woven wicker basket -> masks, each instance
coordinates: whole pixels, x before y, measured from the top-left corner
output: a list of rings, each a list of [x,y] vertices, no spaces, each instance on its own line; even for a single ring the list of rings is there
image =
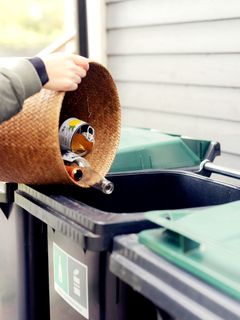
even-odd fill
[[[25,101],[22,111],[0,126],[0,181],[33,184],[60,184],[75,183],[69,177],[65,169],[61,156],[58,133],[60,123],[73,116],[89,123],[95,128],[96,136],[96,141],[92,151],[86,158],[94,169],[104,177],[108,171],[113,161],[118,146],[120,135],[120,105],[116,87],[109,73],[104,67],[91,61],[89,70],[86,77],[84,78],[76,91],[66,93],[60,92],[55,92],[43,89],[37,94]],[[93,184],[98,181],[92,181]]]

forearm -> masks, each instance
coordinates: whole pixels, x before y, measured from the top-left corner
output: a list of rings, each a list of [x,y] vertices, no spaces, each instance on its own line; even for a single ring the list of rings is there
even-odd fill
[[[42,88],[42,84],[36,71],[31,62],[25,59],[22,59],[17,61],[15,65],[10,68],[0,68],[0,123],[7,120],[21,110],[24,100],[37,92]]]

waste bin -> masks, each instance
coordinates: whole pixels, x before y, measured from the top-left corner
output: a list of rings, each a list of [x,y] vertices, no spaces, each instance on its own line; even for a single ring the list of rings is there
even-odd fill
[[[46,263],[41,264],[42,261],[47,261],[47,227],[43,222],[33,216],[24,214],[24,210],[14,203],[14,192],[18,185],[11,183],[6,183],[0,182],[0,189],[0,258],[0,319],[5,320],[28,320],[32,319],[37,320],[44,319],[48,319],[49,309],[48,286],[48,269]],[[47,279],[44,281],[38,281],[34,277],[35,274],[40,274],[42,279]]]
[[[110,260],[110,270],[123,281],[149,299],[156,307],[156,312],[162,315],[163,310],[169,313],[167,318],[188,319],[239,319],[240,311],[240,301],[239,266],[240,258],[238,246],[239,240],[240,200],[224,204],[186,209],[150,211],[145,214],[146,218],[156,223],[156,228],[127,236],[119,236],[114,238],[114,248]]]
[[[0,270],[2,278],[0,294],[1,302],[0,314],[3,320],[21,320],[32,319],[37,320],[42,318],[47,319],[49,313],[48,294],[48,268],[46,263],[48,251],[47,240],[47,225],[43,222],[31,215],[26,215],[21,207],[12,204],[13,200],[13,193],[17,186],[16,184],[8,183],[1,183],[0,194],[0,200],[2,212],[0,218],[0,253],[3,261],[0,266]],[[177,167],[186,168],[188,166],[190,170],[195,170],[200,160],[206,159],[213,160],[220,152],[220,147],[218,143],[209,141],[195,140],[161,133],[155,130],[123,127],[121,134],[121,142],[116,159],[113,164],[114,174],[116,174],[116,170],[121,170],[121,162],[125,164],[123,170],[139,170],[154,169],[160,167]],[[5,244],[10,241],[11,249],[8,249]],[[131,154],[130,161],[125,161],[129,156]],[[38,303],[41,296],[41,304]],[[104,201],[108,201],[107,197]]]
[[[134,289],[134,291],[146,297],[155,307],[155,312],[164,319],[169,319],[214,320],[212,319],[224,320],[228,319],[235,320],[239,320],[240,308],[240,302],[223,293],[214,287],[185,270],[170,262],[157,254],[144,245],[140,243],[137,234],[115,236],[114,243],[113,252],[110,259],[110,269],[113,274]],[[162,316],[164,309],[167,317]]]
[[[145,319],[148,313],[148,319],[157,319],[153,305],[122,282],[109,271],[109,258],[111,253],[113,237],[117,235],[136,233],[144,229],[156,227],[156,225],[145,218],[145,212],[154,210],[188,208],[207,206],[231,202],[240,199],[240,188],[213,181],[212,179],[188,172],[159,170],[146,172],[130,172],[108,176],[115,185],[115,191],[110,195],[106,196],[95,190],[80,189],[73,186],[41,186],[35,187],[20,185],[15,193],[15,202],[27,213],[34,216],[45,223],[48,227],[48,249],[51,320],[60,319],[77,320],[82,319],[101,320]],[[137,263],[137,256],[132,255],[132,259]],[[35,275],[35,278],[42,277],[40,273]],[[42,260],[42,265],[46,265],[47,261]]]

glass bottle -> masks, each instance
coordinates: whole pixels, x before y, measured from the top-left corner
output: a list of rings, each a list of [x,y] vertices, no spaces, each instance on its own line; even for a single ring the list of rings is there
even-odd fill
[[[66,169],[73,180],[77,182],[82,181],[80,182],[86,185],[86,186],[90,186],[101,191],[106,194],[110,194],[113,192],[114,188],[114,184],[110,181],[104,177],[102,176],[92,168],[87,160],[79,155],[70,151],[68,151],[62,155],[62,157],[65,163]],[[98,183],[92,184],[91,181],[94,180],[100,181]],[[70,169],[71,167],[72,171]]]
[[[81,179],[83,175],[82,170],[76,165],[65,165],[65,169],[66,169],[69,175],[74,181],[79,182]]]

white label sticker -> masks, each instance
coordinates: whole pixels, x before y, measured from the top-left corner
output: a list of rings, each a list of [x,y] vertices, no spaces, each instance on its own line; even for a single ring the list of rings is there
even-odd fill
[[[89,319],[88,294],[88,270],[87,266],[82,263],[71,256],[54,243],[53,244],[53,255],[54,277],[54,287],[56,292],[70,305],[78,312],[87,319]]]

